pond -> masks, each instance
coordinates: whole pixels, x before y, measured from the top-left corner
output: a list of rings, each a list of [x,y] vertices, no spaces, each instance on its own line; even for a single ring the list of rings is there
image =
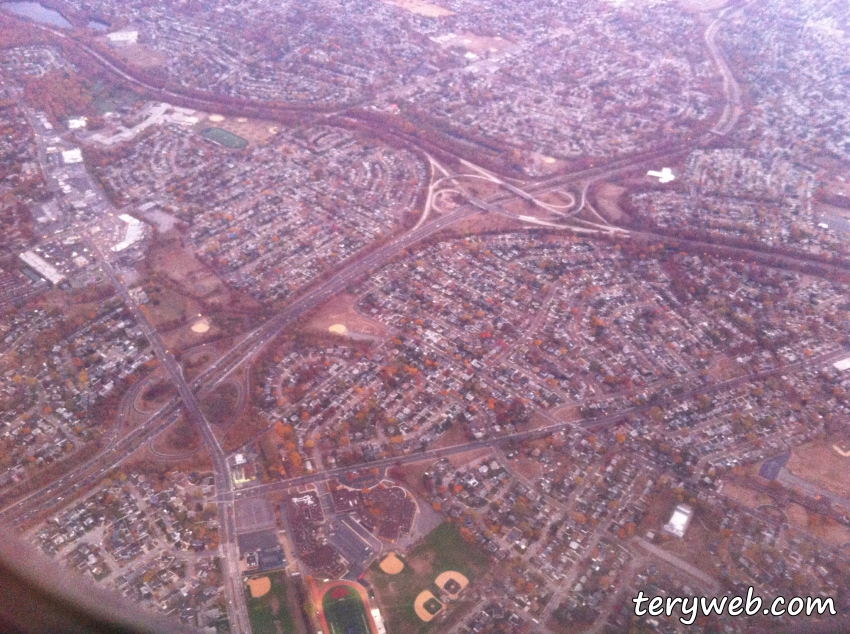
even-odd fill
[[[36,2],[5,2],[0,5],[0,9],[4,10],[40,23],[63,28],[73,28],[73,25],[58,12],[47,8]]]
[[[109,25],[103,22],[96,20],[90,20],[87,24],[87,28],[98,31],[105,31],[109,29]]]
[[[248,144],[247,140],[221,128],[210,127],[212,128],[206,128],[201,131],[201,136],[217,143],[225,147],[232,149],[244,149]]]

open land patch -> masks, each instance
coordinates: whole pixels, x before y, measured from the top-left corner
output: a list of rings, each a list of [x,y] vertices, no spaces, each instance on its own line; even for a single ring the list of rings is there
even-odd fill
[[[839,455],[833,448],[834,441],[826,440],[818,440],[795,448],[786,466],[793,474],[812,483],[823,487],[841,496],[850,496],[850,458]]]
[[[834,546],[841,546],[845,544],[850,544],[850,529],[831,518],[809,513],[809,525],[807,530],[815,536],[827,543]]]
[[[159,372],[160,378],[154,379],[148,382],[146,386],[140,391],[139,398],[136,402],[135,407],[144,411],[153,411],[176,395],[177,391],[173,384],[165,377],[164,372]]]
[[[535,481],[542,476],[544,465],[539,460],[521,455],[515,459],[510,461],[510,468],[521,476],[529,479]]]
[[[442,573],[452,571],[460,574],[472,583],[489,568],[490,562],[486,555],[475,546],[464,540],[455,524],[445,521],[414,546],[405,559],[405,568],[397,575],[387,575],[376,562],[366,573],[376,591],[379,605],[386,609],[387,631],[421,634],[432,630],[433,625],[422,621],[415,607],[416,598],[425,590],[434,595],[439,592],[434,580]],[[460,605],[445,606],[450,615],[459,609]]]
[[[358,312],[355,306],[358,296],[348,293],[343,293],[334,297],[320,307],[313,315],[306,327],[309,332],[322,333],[335,332],[330,329],[335,326],[344,326],[347,332],[336,332],[337,334],[344,335],[360,333],[377,337],[382,337],[386,335],[386,330],[383,325],[364,316]]]
[[[181,247],[175,243],[169,243],[153,250],[148,259],[154,274],[161,274],[170,280],[183,292],[197,299],[203,299],[208,304],[228,305],[229,295],[223,283],[199,261],[195,255],[189,250]]]
[[[609,183],[603,183],[596,189],[596,206],[600,213],[608,220],[612,222],[617,223],[624,219],[625,214],[618,204],[621,197],[627,190],[627,188]]]
[[[200,448],[202,441],[201,435],[196,426],[183,415],[174,424],[152,439],[151,447],[155,452],[176,458],[180,456],[190,455]]]
[[[695,11],[711,11],[723,8],[728,4],[729,0],[680,0],[680,3],[685,9]]]
[[[536,152],[533,152],[529,155],[532,162],[532,171],[549,173],[556,172],[570,168],[570,162]]]
[[[484,213],[479,213],[453,224],[450,230],[457,236],[474,235],[489,232],[504,232],[512,230],[522,229],[524,227],[519,220],[514,220],[500,214]]]
[[[249,615],[251,622],[251,629],[254,634],[279,634],[279,632],[295,632],[295,623],[288,606],[290,605],[287,599],[287,580],[284,572],[278,572],[262,577],[248,580],[249,591],[248,604]],[[259,591],[266,590],[255,595],[255,590]]]
[[[211,115],[206,121],[215,123],[215,127],[219,128],[244,139],[250,144],[262,144],[266,142],[277,134],[280,130],[272,122],[256,119],[236,118],[226,117],[221,120],[214,121]],[[205,122],[200,124],[201,128],[206,127],[210,127]]]
[[[186,378],[190,380],[196,376],[201,372],[215,360],[217,356],[212,350],[203,350],[187,353],[181,360],[181,361]]]
[[[440,40],[441,45],[447,48],[461,48],[480,56],[487,54],[497,54],[511,51],[517,48],[514,43],[500,36],[491,37],[478,35],[466,32],[467,33],[456,34],[451,38],[446,37]]]
[[[443,7],[418,0],[380,0],[383,2],[400,8],[421,16],[433,18],[446,17],[455,13]]]
[[[757,508],[763,505],[769,505],[773,503],[772,498],[768,495],[733,482],[724,481],[723,489],[723,493],[729,497],[734,499],[751,508]]]
[[[142,310],[154,326],[167,331],[185,323],[189,315],[197,314],[200,309],[200,303],[175,289],[164,286],[155,286],[152,295],[152,301],[142,306]]]
[[[161,52],[139,44],[131,44],[123,47],[112,49],[112,54],[123,62],[135,67],[143,69],[158,68],[164,66],[167,60],[166,55]]]
[[[808,512],[804,507],[795,503],[789,503],[784,510],[788,521],[793,527],[804,529],[808,527]]]
[[[227,382],[220,385],[216,388],[211,393],[201,397],[199,404],[202,411],[211,424],[220,426],[229,424],[238,413],[237,409],[239,404],[240,396],[240,387],[231,382]]]

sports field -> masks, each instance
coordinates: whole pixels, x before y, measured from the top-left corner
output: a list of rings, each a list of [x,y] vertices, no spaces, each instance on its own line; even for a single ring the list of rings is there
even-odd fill
[[[335,586],[325,593],[322,603],[325,618],[327,622],[330,634],[372,634],[364,604],[357,592],[346,586]]]
[[[253,634],[277,634],[281,631],[286,632],[295,631],[295,622],[289,610],[290,605],[287,599],[286,585],[287,583],[285,573],[277,572],[260,578],[248,584],[253,588],[247,594],[250,623]],[[256,598],[253,593],[254,589],[266,591]]]
[[[244,149],[248,144],[247,140],[221,128],[212,127],[203,129],[200,134],[204,137],[230,149]]]
[[[441,588],[434,583],[438,577],[444,585],[447,577],[458,575],[471,584],[491,566],[487,555],[475,545],[464,540],[457,525],[446,521],[432,531],[406,555],[403,568],[398,574],[390,575],[383,571],[376,561],[369,570],[368,577],[374,588],[390,633],[413,634],[429,634],[435,629],[435,622],[423,617],[428,611],[417,614],[416,607],[417,599],[426,591],[435,597]],[[459,593],[458,601],[440,607],[450,615],[469,608],[472,604],[465,600],[465,593]],[[422,596],[421,601],[423,610],[430,596]],[[431,608],[437,608],[437,604],[430,604]]]

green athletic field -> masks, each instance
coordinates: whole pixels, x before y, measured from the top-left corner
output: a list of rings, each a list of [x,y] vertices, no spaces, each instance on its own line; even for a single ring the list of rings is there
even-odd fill
[[[325,593],[322,603],[325,617],[331,634],[373,634],[369,625],[369,621],[364,604],[357,592],[345,586],[338,586]],[[340,594],[343,588],[346,592],[346,596],[332,599],[331,594]]]
[[[221,128],[212,127],[203,129],[200,134],[204,137],[230,149],[242,149],[248,146],[248,141],[245,139],[229,132]]]

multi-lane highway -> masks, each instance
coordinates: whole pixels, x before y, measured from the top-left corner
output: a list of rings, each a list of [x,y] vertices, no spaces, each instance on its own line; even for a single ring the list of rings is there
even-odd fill
[[[387,264],[407,249],[445,229],[484,210],[500,212],[500,202],[517,197],[535,204],[541,194],[573,184],[582,184],[582,208],[588,183],[685,153],[706,139],[702,137],[691,143],[684,143],[592,166],[584,170],[543,179],[522,188],[500,179],[496,180],[506,191],[486,201],[468,198],[468,204],[392,238],[371,252],[355,260],[290,303],[259,327],[247,335],[190,383],[185,377],[180,366],[130,294],[121,278],[95,240],[87,237],[86,242],[96,256],[104,274],[120,295],[166,370],[179,395],[141,426],[121,438],[114,438],[111,444],[90,460],[55,482],[0,511],[0,518],[16,521],[26,521],[81,489],[94,483],[109,469],[118,464],[151,437],[175,421],[180,414],[180,405],[190,421],[196,425],[213,462],[216,481],[221,546],[225,564],[225,591],[232,631],[246,634],[251,631],[240,574],[233,498],[258,495],[344,475],[350,468],[336,469],[272,484],[252,486],[234,493],[226,457],[197,401],[197,395],[222,381],[234,370],[250,360],[271,341],[304,315],[373,271]],[[370,467],[388,467],[395,463],[439,458],[482,447],[492,447],[554,432],[578,424],[590,428],[617,424],[626,411],[577,423],[567,423],[550,419],[551,424],[540,428],[369,463]],[[705,31],[705,42],[723,78],[726,101],[724,110],[711,132],[716,135],[726,135],[733,129],[741,112],[741,91],[716,41],[717,34],[728,12],[724,11]],[[109,71],[165,99],[190,100],[196,107],[216,109],[219,105],[214,99],[191,98],[159,88],[129,74],[92,48],[75,40],[77,44]],[[708,390],[729,389],[741,382],[763,377],[752,375],[712,386]],[[37,26],[59,38],[70,39],[65,33],[48,27]]]

